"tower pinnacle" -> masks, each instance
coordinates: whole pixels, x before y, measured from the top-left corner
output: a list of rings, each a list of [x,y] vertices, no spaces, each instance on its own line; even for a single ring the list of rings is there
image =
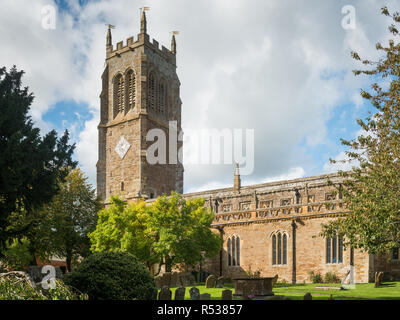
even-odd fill
[[[175,34],[172,35],[171,46],[171,52],[174,54],[176,54],[176,43]]]
[[[106,47],[108,48],[112,46],[112,40],[111,29],[113,29],[116,27],[110,24],[108,24],[108,28],[106,40]]]
[[[239,164],[237,163],[235,164],[234,181],[234,191],[236,192],[240,192],[241,184],[240,174],[239,169]]]
[[[147,24],[145,10],[146,12],[145,8],[142,9],[141,24],[140,33],[146,34],[147,32]]]

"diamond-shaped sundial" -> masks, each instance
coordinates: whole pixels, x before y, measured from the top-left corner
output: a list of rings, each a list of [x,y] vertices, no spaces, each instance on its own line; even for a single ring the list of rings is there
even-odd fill
[[[130,147],[130,145],[128,141],[126,140],[124,136],[121,136],[118,143],[115,148],[115,150],[121,158],[122,159],[123,159]]]

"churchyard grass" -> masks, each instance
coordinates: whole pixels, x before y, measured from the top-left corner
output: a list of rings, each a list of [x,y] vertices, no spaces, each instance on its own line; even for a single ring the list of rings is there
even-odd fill
[[[312,294],[314,300],[328,300],[332,293],[334,300],[400,300],[400,282],[386,282],[376,289],[373,283],[363,284],[356,284],[355,289],[337,290],[327,290],[315,288],[324,286],[333,287],[340,287],[340,284],[298,284],[294,285],[290,284],[283,284],[279,283],[274,287],[273,292],[277,295],[284,295],[292,300],[303,300],[304,294],[308,292]],[[206,288],[204,284],[202,283],[196,286],[200,290],[200,294],[205,293],[209,293],[211,296],[211,300],[221,300],[222,290],[230,289],[234,292],[234,284],[225,284],[224,288]],[[189,300],[190,298],[189,291],[190,287],[186,287],[185,299]],[[173,299],[176,288],[177,287],[171,288],[172,294]],[[262,300],[262,298],[256,298],[253,300]],[[240,300],[240,298],[234,298],[234,300]]]

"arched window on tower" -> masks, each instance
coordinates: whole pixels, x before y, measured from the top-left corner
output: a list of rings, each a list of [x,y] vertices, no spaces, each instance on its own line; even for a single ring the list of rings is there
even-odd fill
[[[113,118],[115,118],[119,112],[123,112],[124,108],[124,80],[122,75],[120,74],[119,74],[115,76],[113,83],[114,98],[113,99]]]
[[[134,109],[135,108],[136,100],[136,83],[135,74],[134,72],[131,68],[126,74],[126,79],[125,83],[126,83],[125,91],[126,103],[125,114],[130,110]]]
[[[156,105],[156,82],[155,77],[153,72],[151,72],[149,76],[148,87],[148,108],[154,110]]]
[[[167,90],[166,83],[164,79],[163,78],[160,82],[159,86],[158,99],[158,111],[163,114],[164,113],[166,112],[167,96]]]

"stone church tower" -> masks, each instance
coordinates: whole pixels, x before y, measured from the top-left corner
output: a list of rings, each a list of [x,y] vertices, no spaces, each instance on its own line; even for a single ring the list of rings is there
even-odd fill
[[[102,90],[100,96],[101,104],[100,113],[100,122],[98,126],[99,141],[97,171],[97,191],[107,205],[112,194],[121,194],[128,200],[133,200],[139,198],[153,198],[172,191],[183,192],[183,166],[176,157],[171,157],[169,147],[171,139],[178,140],[170,128],[175,125],[178,136],[181,131],[181,114],[180,83],[176,71],[176,44],[174,34],[171,43],[171,50],[159,46],[156,40],[150,41],[147,31],[146,14],[142,11],[140,31],[135,42],[133,37],[127,39],[126,45],[121,41],[113,48],[110,25],[107,33],[106,46],[106,66],[102,76]],[[146,136],[150,129],[160,129],[165,133],[166,141],[166,163],[150,164],[146,158],[146,150],[158,140],[147,141]],[[182,142],[177,142],[178,150],[182,147]],[[170,139],[170,130],[172,134]]]

